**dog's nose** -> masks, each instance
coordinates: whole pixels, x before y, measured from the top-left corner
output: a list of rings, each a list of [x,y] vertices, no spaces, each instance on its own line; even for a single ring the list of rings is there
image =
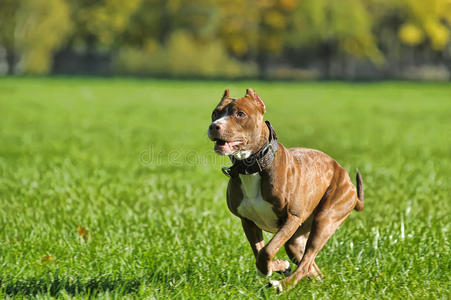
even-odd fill
[[[220,129],[220,125],[216,123],[215,124],[214,122],[210,124],[209,128],[210,130],[214,130],[219,131]]]

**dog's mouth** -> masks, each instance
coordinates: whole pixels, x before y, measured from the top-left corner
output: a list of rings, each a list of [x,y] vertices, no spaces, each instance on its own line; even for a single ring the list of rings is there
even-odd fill
[[[243,144],[243,140],[229,141],[224,140],[222,139],[216,138],[212,140],[215,141],[215,144],[214,151],[220,154],[229,155],[233,153],[238,150],[239,146]]]

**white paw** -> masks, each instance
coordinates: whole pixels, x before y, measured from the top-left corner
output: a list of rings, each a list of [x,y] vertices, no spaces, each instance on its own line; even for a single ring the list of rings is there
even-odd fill
[[[291,273],[291,269],[289,261],[285,260],[284,263],[285,261],[285,270],[283,272],[279,272],[282,274],[286,276],[289,276]]]
[[[260,277],[270,277],[272,274],[272,270],[270,270],[268,274],[264,274],[259,270],[257,268],[257,272]]]
[[[289,261],[285,260],[286,267],[285,268],[285,269],[289,269],[290,268],[290,264]]]
[[[281,292],[283,291],[283,288],[280,282],[281,281],[275,280],[271,280],[270,279],[269,284],[272,288],[276,289],[276,291]]]

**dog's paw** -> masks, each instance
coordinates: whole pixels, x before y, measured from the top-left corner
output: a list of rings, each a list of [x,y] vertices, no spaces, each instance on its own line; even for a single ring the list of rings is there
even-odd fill
[[[281,282],[277,280],[269,280],[268,287],[272,287],[274,289],[278,292],[279,292],[279,293],[283,291],[283,288]]]
[[[289,261],[285,260],[277,259],[271,262],[269,273],[265,274],[261,272],[261,271],[257,269],[258,275],[261,277],[270,277],[273,273],[273,271],[288,277],[291,273],[291,269]]]
[[[288,264],[288,266],[285,271],[281,272],[281,274],[287,277],[290,275],[291,275],[292,270],[290,266]]]
[[[291,269],[289,261],[285,260],[286,267],[284,271],[280,273],[285,276],[289,276],[290,275],[292,270]]]
[[[273,261],[273,267],[272,269],[276,271],[276,272],[285,276],[289,276],[291,273],[291,269],[289,261],[285,260],[278,259]]]

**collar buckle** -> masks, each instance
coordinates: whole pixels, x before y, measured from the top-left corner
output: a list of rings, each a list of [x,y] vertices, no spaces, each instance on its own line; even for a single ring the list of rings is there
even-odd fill
[[[231,167],[223,166],[221,169],[224,175],[228,176],[226,177],[231,177]]]
[[[271,151],[273,155],[276,153],[276,149],[275,151],[274,147],[272,143],[269,143],[268,147],[268,151]]]

